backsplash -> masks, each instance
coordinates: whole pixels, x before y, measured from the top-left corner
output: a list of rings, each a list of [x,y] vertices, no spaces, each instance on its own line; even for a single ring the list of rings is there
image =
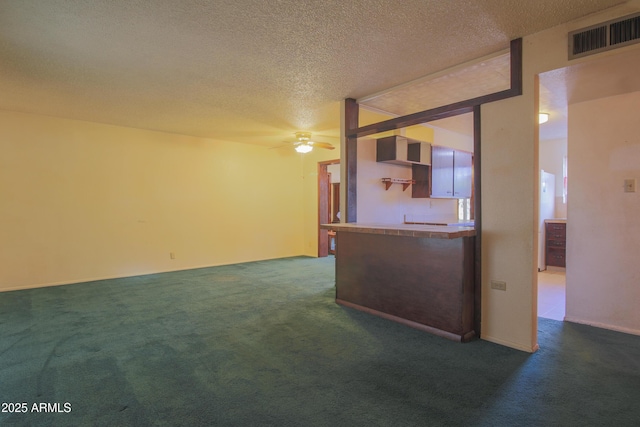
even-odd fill
[[[437,199],[411,198],[411,187],[403,191],[402,185],[391,185],[387,191],[381,178],[390,178],[411,179],[411,167],[385,163],[375,162],[375,141],[362,140],[358,142],[358,183],[357,204],[358,208],[357,217],[358,222],[367,223],[400,224],[405,221],[405,215],[418,215],[431,218],[446,219],[457,217],[457,199]]]

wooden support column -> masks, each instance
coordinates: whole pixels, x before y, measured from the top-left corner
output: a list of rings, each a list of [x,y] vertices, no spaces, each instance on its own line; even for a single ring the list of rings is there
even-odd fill
[[[510,45],[510,84],[511,82],[510,88],[507,92],[505,98],[522,95],[523,91],[523,43],[522,38],[511,40]]]
[[[481,201],[482,197],[481,174],[481,105],[476,105],[473,111],[473,127],[474,149],[473,179],[474,185],[474,223],[476,231],[474,258],[474,329],[479,338],[481,335],[481,293],[482,285],[481,265],[482,223],[482,216]]]
[[[351,98],[346,98],[344,104],[344,130],[345,132],[344,139],[346,146],[346,152],[344,161],[346,165],[346,176],[344,177],[346,184],[345,203],[344,221],[348,223],[357,222],[357,137],[353,135],[354,131],[358,128],[359,118],[359,107],[355,100]]]

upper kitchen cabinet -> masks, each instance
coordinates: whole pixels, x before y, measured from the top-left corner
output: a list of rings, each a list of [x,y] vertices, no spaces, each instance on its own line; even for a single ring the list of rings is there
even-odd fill
[[[470,198],[472,191],[472,153],[455,150],[447,147],[433,146],[431,151],[432,155],[431,169],[432,175],[431,187],[432,185],[431,197],[436,198]]]
[[[473,165],[472,154],[468,152],[458,151],[454,151],[454,182],[453,189],[455,198],[470,198],[472,194],[472,187]]]

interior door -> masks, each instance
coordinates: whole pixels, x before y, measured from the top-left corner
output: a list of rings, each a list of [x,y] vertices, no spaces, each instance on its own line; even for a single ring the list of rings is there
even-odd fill
[[[330,222],[331,196],[330,175],[327,170],[327,164],[319,163],[318,168],[318,252],[318,257],[324,257],[328,256],[329,250],[329,243],[328,230],[322,229],[320,228],[320,224],[326,224]]]
[[[339,215],[340,208],[339,203],[340,205],[340,183],[331,183],[331,223],[340,223],[340,213]]]
[[[340,159],[327,161],[318,162],[318,251],[318,257],[326,257],[329,253],[329,239],[328,230],[320,229],[320,224],[327,224],[333,222],[333,212],[334,206],[339,212],[339,192],[337,195],[337,203],[332,203],[331,178],[328,168],[329,165],[339,165]]]

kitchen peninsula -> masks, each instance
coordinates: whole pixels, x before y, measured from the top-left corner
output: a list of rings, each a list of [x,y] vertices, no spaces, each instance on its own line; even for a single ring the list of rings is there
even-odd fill
[[[322,225],[322,228],[336,230],[336,303],[363,311],[458,341],[466,342],[475,337],[474,322],[474,247],[476,230],[471,227],[443,226],[408,224],[377,224],[343,223]]]

